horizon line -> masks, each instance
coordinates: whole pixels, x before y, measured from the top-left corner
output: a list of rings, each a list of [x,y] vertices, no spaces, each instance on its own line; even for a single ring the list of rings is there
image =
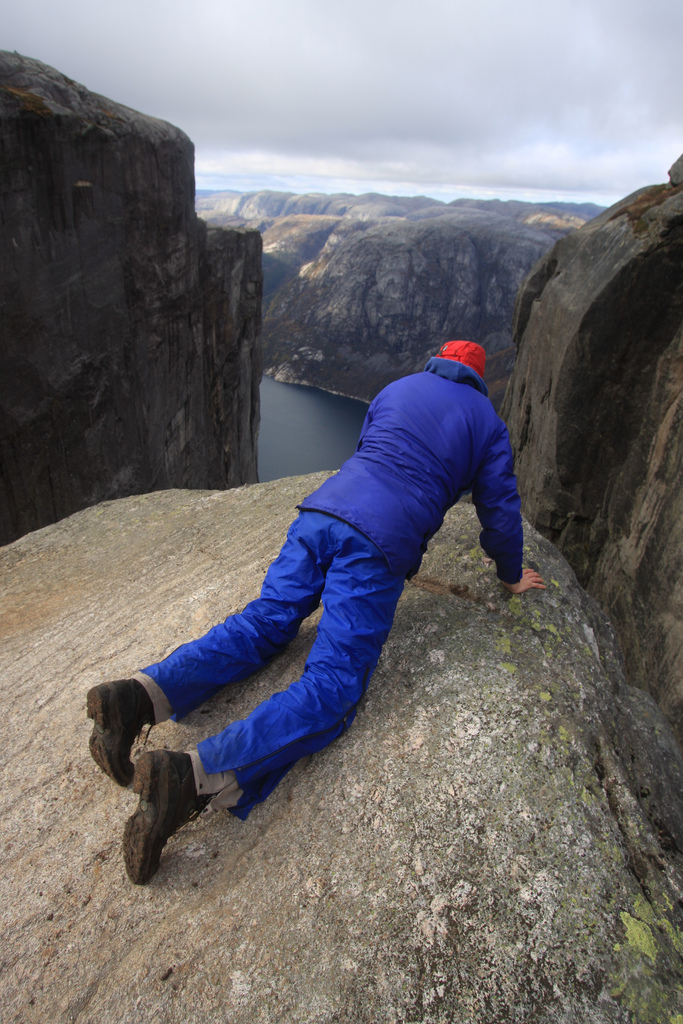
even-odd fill
[[[251,194],[266,191],[296,195],[316,194],[330,196],[344,194],[357,196],[373,194],[399,198],[413,198],[424,197],[447,205],[459,199],[515,201],[537,204],[561,203],[575,205],[592,204],[606,209],[625,197],[619,193],[608,193],[592,190],[573,190],[529,187],[451,186],[434,185],[422,187],[417,183],[398,183],[382,181],[337,180],[321,182],[307,178],[303,181],[277,176],[267,176],[249,179],[220,175],[196,173],[195,193],[213,194],[218,193]]]

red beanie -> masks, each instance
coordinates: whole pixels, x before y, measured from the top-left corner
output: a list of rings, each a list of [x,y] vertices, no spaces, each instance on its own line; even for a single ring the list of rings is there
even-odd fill
[[[452,359],[460,362],[472,368],[483,379],[485,367],[486,355],[484,348],[473,342],[462,340],[455,340],[444,343],[437,354],[441,358]]]

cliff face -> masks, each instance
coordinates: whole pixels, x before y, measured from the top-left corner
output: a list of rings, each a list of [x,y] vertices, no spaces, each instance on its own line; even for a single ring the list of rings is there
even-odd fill
[[[337,231],[329,237],[317,260],[302,267],[296,279],[280,291],[270,303],[264,325],[264,358],[277,379],[301,380],[368,400],[394,378],[421,369],[440,343],[452,336],[476,339],[491,353],[503,350],[511,341],[509,326],[516,289],[529,268],[550,242],[539,238],[532,229],[519,231],[505,225],[463,225],[454,217],[420,222],[376,223],[362,230]]]
[[[255,480],[260,368],[260,237],[254,232],[209,232],[194,214],[193,146],[180,130],[95,95],[41,63],[4,52],[0,56],[0,138],[2,173],[0,194],[0,544],[104,498],[173,486],[219,486]]]
[[[513,361],[511,318],[517,287],[538,257],[558,239],[596,213],[600,208],[458,200],[448,205],[425,197],[291,195],[265,192],[245,195],[233,194],[199,197],[196,209],[212,223],[237,223],[258,226],[264,236],[264,360],[266,371],[279,380],[311,384],[368,400],[383,386],[400,376],[421,369],[440,343],[455,336],[479,341],[493,357],[486,376],[495,402],[499,401]]]
[[[199,221],[197,225],[200,241],[200,277],[203,336],[204,378],[203,394],[209,418],[205,431],[207,460],[206,483],[197,486],[235,486],[257,481],[257,445],[259,422],[259,389],[262,373],[260,337],[262,288],[261,237],[257,232],[214,228],[205,229]]]
[[[277,552],[299,501],[323,481],[321,474],[213,493],[168,491],[106,503],[23,538],[0,551],[0,816],[0,904],[4,966],[0,976],[2,1021],[24,1024],[229,1021],[233,1024],[416,1022],[598,1024],[677,1022],[683,1013],[683,758],[659,709],[648,695],[625,686],[610,625],[555,548],[529,528],[525,556],[548,579],[548,590],[513,598],[500,587],[478,544],[479,525],[471,505],[458,504],[431,543],[420,573],[404,588],[391,634],[352,728],[328,748],[299,764],[244,824],[227,813],[190,824],[169,841],[155,877],[143,891],[127,882],[120,849],[123,827],[137,800],[99,773],[89,755],[85,695],[90,686],[157,660],[258,595],[265,569]],[[146,746],[186,750],[300,676],[315,631],[316,613],[288,649],[257,676],[236,684],[178,723],[168,721],[152,730]]]
[[[531,522],[562,549],[581,581],[609,613],[620,637],[630,682],[650,691],[669,715],[683,744],[683,608],[680,603],[683,567],[683,184],[670,184],[647,188],[630,196],[573,235],[561,241],[531,272],[518,298],[515,315],[516,363],[502,410],[510,428],[524,510]]]

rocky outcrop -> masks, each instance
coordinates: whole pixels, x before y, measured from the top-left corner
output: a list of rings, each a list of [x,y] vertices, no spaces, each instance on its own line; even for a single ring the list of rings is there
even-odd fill
[[[668,174],[669,174],[670,183],[673,187],[683,184],[683,153],[675,162],[669,170]]]
[[[624,653],[629,682],[651,692],[668,715],[683,743],[683,612],[681,608],[683,554],[683,185],[643,188],[561,242],[534,268],[519,295],[515,315],[517,359],[502,411],[510,427],[525,515],[567,556],[579,579],[611,615]]]
[[[455,336],[479,341],[491,355],[506,354],[492,365],[488,379],[495,403],[501,398],[514,357],[511,327],[512,310],[518,286],[532,265],[555,241],[599,211],[599,207],[562,204],[538,205],[512,202],[460,200],[447,204],[425,197],[353,196],[344,194],[331,196],[263,192],[245,195],[230,193],[198,198],[197,210],[213,224],[247,224],[260,228],[264,238],[264,363],[267,373],[282,381],[311,384],[369,401],[381,387],[400,376],[421,369],[440,343]]]
[[[527,558],[548,581],[548,590],[514,598],[498,586],[477,542],[479,529],[471,504],[455,507],[431,545],[421,572],[406,588],[385,651],[354,725],[339,741],[294,770],[244,824],[227,814],[189,825],[168,843],[158,875],[142,890],[128,884],[119,850],[123,825],[136,800],[104,777],[89,758],[85,695],[89,685],[154,661],[256,596],[266,567],[278,549],[298,501],[322,481],[320,475],[215,493],[169,491],[100,504],[0,550],[2,783],[0,793],[3,833],[0,899],[3,934],[0,997],[6,1024],[227,1021],[233,1024],[414,1022],[608,1024],[677,1022],[683,1013],[683,763],[666,723],[651,697],[625,686],[610,625],[553,546],[528,529]],[[147,744],[183,750],[299,675],[314,631],[313,619],[288,651],[255,678],[221,693],[185,720],[153,728]]]
[[[208,230],[194,213],[193,146],[181,130],[91,93],[53,69],[14,53],[0,53],[0,131],[3,169],[0,190],[0,332],[0,544],[105,498],[172,486],[217,487],[255,480],[260,365],[260,238],[255,232]]]

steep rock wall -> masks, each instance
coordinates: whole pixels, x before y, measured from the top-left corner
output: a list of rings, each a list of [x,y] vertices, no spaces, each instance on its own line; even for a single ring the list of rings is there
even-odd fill
[[[255,480],[260,368],[260,238],[256,232],[209,232],[194,214],[193,146],[179,129],[91,93],[53,69],[14,53],[0,53],[0,337],[0,544],[105,498],[172,486],[215,487]]]
[[[564,239],[532,270],[518,296],[515,315],[517,358],[502,410],[510,428],[524,510],[531,522],[561,548],[581,581],[611,615],[624,653],[629,681],[655,695],[683,741],[683,447],[683,184],[648,187],[630,196],[573,235]]]
[[[206,432],[207,467],[205,483],[197,486],[236,486],[257,481],[257,446],[259,423],[259,389],[262,372],[260,336],[262,283],[261,256],[261,237],[256,231],[228,230],[210,227],[205,235],[202,223],[198,222],[199,237],[203,242],[200,253],[200,275],[204,365],[204,396],[209,416]]]
[[[143,890],[128,883],[121,855],[121,831],[137,800],[104,777],[88,755],[87,687],[157,660],[254,598],[301,499],[323,481],[320,474],[214,493],[169,491],[102,504],[21,539],[0,551],[0,811],[4,836],[0,848],[1,1006],[5,1024],[126,1024],[130,1022],[396,1024],[677,1024],[683,1014],[683,758],[659,709],[648,695],[625,686],[610,625],[554,547],[527,528],[526,557],[548,580],[548,590],[514,598],[501,588],[478,543],[479,526],[471,504],[456,505],[430,546],[420,573],[406,587],[383,655],[351,729],[327,749],[300,763],[244,824],[227,813],[186,826],[167,844],[157,876]],[[288,649],[257,676],[229,688],[184,719],[152,728],[146,747],[187,749],[300,676],[315,631],[316,613]]]

